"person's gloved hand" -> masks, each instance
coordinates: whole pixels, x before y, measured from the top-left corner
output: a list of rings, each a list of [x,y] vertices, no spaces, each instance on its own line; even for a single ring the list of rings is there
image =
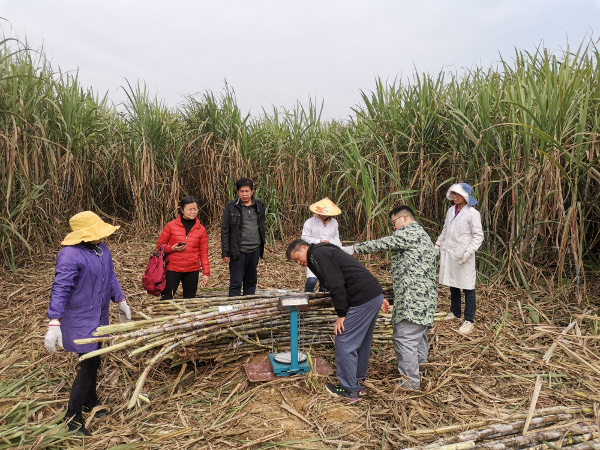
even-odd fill
[[[352,246],[344,246],[343,245],[342,250],[350,255],[353,255],[355,253],[354,246],[350,245]]]
[[[462,259],[458,264],[462,266],[464,264],[471,258],[472,254],[471,252],[465,252]]]
[[[60,324],[53,324],[49,325],[48,330],[45,336],[44,342],[45,346],[49,352],[53,353],[57,351],[56,343],[61,347],[63,347],[62,334]]]
[[[131,319],[131,310],[125,299],[124,299],[118,303],[119,309],[119,316],[120,314],[119,321],[121,323],[126,323],[130,321]]]
[[[435,249],[436,256],[439,256],[440,254],[440,246],[436,244],[434,247]]]

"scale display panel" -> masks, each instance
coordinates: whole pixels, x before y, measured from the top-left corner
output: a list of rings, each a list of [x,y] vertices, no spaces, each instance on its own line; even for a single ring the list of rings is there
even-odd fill
[[[308,297],[281,297],[280,302],[282,307],[287,306],[305,306],[309,304]]]

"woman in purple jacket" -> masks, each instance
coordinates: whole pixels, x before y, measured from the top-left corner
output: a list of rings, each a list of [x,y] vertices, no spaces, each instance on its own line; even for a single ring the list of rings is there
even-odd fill
[[[102,241],[120,227],[106,224],[94,212],[84,211],[73,216],[70,220],[71,231],[61,244],[65,247],[58,254],[54,281],[47,315],[50,320],[49,327],[45,337],[45,345],[49,352],[55,352],[57,343],[67,351],[76,353],[80,356],[100,348],[97,343],[78,345],[72,342],[76,339],[90,338],[97,327],[109,324],[109,305],[111,300],[119,305],[120,322],[128,322],[131,318],[131,312],[114,271],[112,256],[106,245]],[[69,429],[83,435],[91,435],[84,425],[82,411],[88,412],[99,405],[96,389],[97,373],[100,363],[100,355],[82,361],[72,386],[66,417]]]

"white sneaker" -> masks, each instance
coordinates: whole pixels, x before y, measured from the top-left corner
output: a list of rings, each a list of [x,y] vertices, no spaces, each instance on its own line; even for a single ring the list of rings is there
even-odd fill
[[[457,319],[457,317],[451,312],[450,312],[445,316],[444,320],[450,320]]]
[[[473,327],[474,326],[472,322],[465,320],[461,326],[458,331],[462,334],[467,335],[465,334],[469,334],[472,331]]]

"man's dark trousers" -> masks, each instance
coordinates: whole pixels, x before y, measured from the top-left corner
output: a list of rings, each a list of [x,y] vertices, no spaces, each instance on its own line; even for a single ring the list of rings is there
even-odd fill
[[[383,300],[383,293],[364,304],[349,308],[344,323],[344,330],[341,335],[335,335],[335,350],[337,375],[342,387],[349,392],[354,392],[361,389],[359,380],[366,377],[374,329]]]
[[[254,252],[248,253],[240,252],[240,255],[238,259],[231,258],[229,264],[230,276],[229,295],[230,297],[242,295],[242,286],[243,288],[243,295],[252,295],[255,293],[257,282],[257,267],[260,255],[260,246],[253,251]]]

